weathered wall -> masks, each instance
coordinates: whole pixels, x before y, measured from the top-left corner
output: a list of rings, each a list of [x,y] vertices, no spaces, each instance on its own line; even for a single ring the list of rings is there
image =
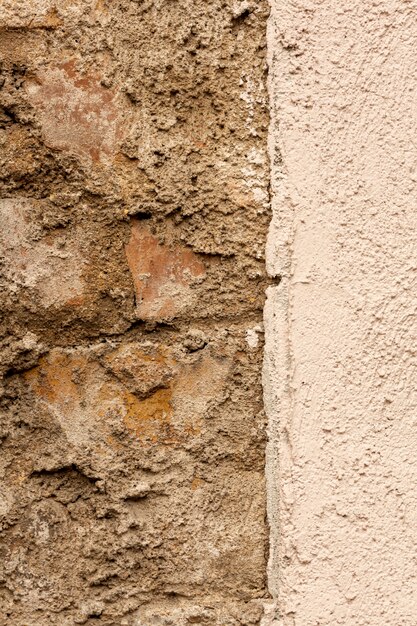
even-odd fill
[[[416,623],[417,607],[416,550],[417,540],[416,329],[417,153],[415,136],[417,124],[416,95],[417,2],[397,0],[361,1],[273,0],[269,37],[271,71],[270,86],[273,123],[271,134],[274,210],[268,248],[269,272],[282,278],[280,286],[270,287],[266,312],[267,349],[265,367],[266,396],[272,441],[268,451],[268,473],[272,535],[270,570],[271,589],[277,601],[276,624],[288,626],[411,626]]]
[[[267,545],[264,478],[265,424],[261,394],[262,310],[266,282],[263,255],[268,219],[267,107],[265,50],[266,2],[171,0],[2,0],[0,4],[0,259],[0,363],[4,377],[1,394],[0,516],[0,625],[31,626],[90,624],[141,626],[169,624],[247,625],[259,623],[264,598]]]

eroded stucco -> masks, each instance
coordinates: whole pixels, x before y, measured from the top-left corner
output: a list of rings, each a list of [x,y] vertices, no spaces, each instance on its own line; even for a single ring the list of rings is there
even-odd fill
[[[416,168],[416,89],[417,2],[396,0],[335,2],[273,0],[269,29],[272,182],[274,213],[268,244],[268,270],[281,281],[267,291],[266,324],[265,393],[270,425],[270,440],[268,453],[269,517],[271,528],[270,587],[276,604],[269,621],[284,626],[412,626],[417,620],[416,546],[417,542],[417,455],[415,370],[416,360]]]

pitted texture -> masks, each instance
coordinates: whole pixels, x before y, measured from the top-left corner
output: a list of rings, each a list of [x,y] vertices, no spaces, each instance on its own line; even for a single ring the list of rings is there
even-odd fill
[[[265,31],[267,3],[181,0],[6,0],[0,3],[0,362],[1,375],[0,546],[0,625],[5,626],[68,626],[99,623],[108,626],[192,625],[235,626],[259,623],[265,597],[266,541],[264,467],[265,424],[260,378],[262,355],[262,309],[266,282],[263,252],[269,218]]]
[[[415,103],[416,90],[415,51],[417,42],[416,1],[336,2],[274,0],[269,37],[271,69],[270,86],[274,120],[270,143],[275,142],[273,187],[274,207],[268,249],[270,274],[283,276],[280,285],[270,289],[267,310],[266,396],[272,436],[268,454],[270,516],[272,528],[271,587],[277,601],[276,623],[288,626],[414,626],[417,612],[417,581],[415,573],[417,489],[416,432],[417,398],[415,380],[416,354],[416,255],[417,217],[415,206],[417,156],[414,136],[417,122]],[[282,164],[275,157],[280,151]]]

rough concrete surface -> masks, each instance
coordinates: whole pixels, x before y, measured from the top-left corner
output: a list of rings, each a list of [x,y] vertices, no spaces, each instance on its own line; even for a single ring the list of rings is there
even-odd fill
[[[268,8],[265,2],[218,0],[0,0],[0,365],[1,369],[0,542],[0,625],[5,626],[70,626],[77,624],[152,626],[200,624],[224,626],[259,624],[266,597],[267,537],[264,476],[265,421],[260,380],[263,340],[261,321],[265,289],[264,246],[269,219],[268,192],[266,58],[265,39]]]
[[[268,245],[268,265],[271,275],[283,277],[279,286],[269,287],[266,314],[267,349],[265,363],[265,386],[271,438],[268,453],[269,516],[272,528],[270,571],[271,590],[277,603],[274,623],[286,626],[415,626],[417,613],[416,526],[417,503],[416,286],[417,196],[416,99],[417,3],[413,0],[338,1],[302,0],[273,0],[269,32],[270,86],[272,112],[271,153],[273,164],[273,218]]]

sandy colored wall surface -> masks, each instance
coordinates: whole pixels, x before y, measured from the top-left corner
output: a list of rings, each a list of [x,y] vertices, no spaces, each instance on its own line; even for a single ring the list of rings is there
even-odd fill
[[[271,589],[278,603],[275,624],[285,626],[414,626],[417,619],[416,547],[417,543],[417,509],[416,276],[417,197],[416,96],[417,3],[397,0],[337,2],[273,0],[269,34],[270,86],[273,123],[271,133],[274,214],[268,244],[268,267],[272,275],[281,277],[280,285],[268,288],[265,377],[266,399],[272,440],[268,450],[269,513],[272,526],[270,574]]]
[[[264,250],[269,219],[267,139],[268,115],[266,81],[266,2],[169,0],[0,0],[0,367],[2,375],[0,416],[0,625],[4,626],[72,626],[76,624],[115,626],[239,626],[259,623],[266,591],[267,537],[264,474],[265,425],[260,374],[263,348],[262,315],[267,278],[264,267]]]

